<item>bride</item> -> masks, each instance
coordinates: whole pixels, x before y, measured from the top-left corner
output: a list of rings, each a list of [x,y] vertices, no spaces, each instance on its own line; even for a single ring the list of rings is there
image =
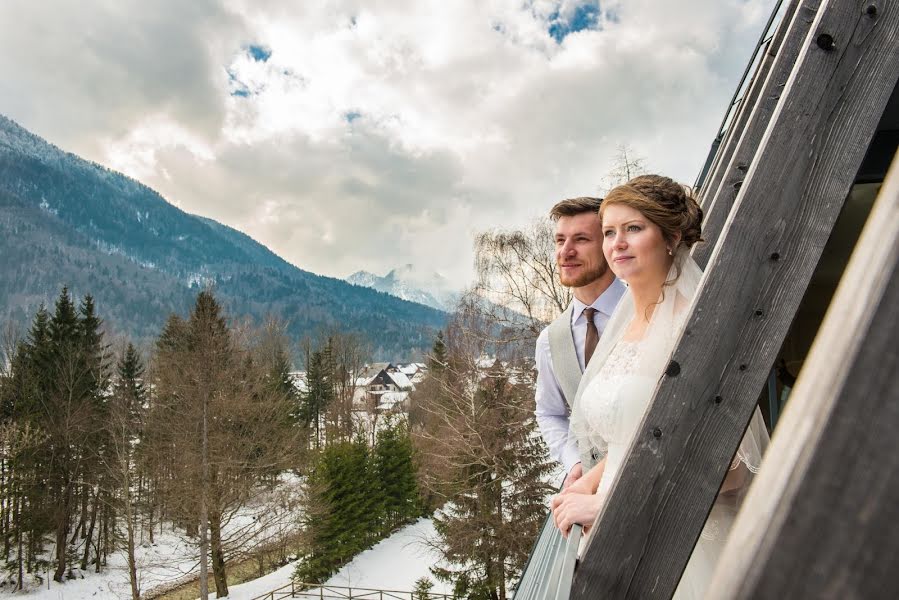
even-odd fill
[[[552,500],[553,520],[565,536],[573,523],[582,524],[588,533],[608,496],[632,438],[643,417],[682,328],[703,273],[690,256],[690,248],[700,240],[702,211],[688,189],[668,178],[655,175],[641,175],[613,189],[605,198],[600,208],[604,255],[615,275],[628,283],[628,290],[608,324],[581,381],[572,412],[570,430],[582,452],[602,457],[594,468]],[[751,477],[757,470],[769,438],[758,408],[734,458],[712,510],[675,593],[676,600],[702,598]]]

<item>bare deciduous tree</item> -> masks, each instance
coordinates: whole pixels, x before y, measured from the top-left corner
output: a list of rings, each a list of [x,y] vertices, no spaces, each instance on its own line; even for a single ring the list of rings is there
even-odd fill
[[[475,238],[475,260],[477,279],[473,293],[484,300],[480,309],[495,324],[504,329],[503,338],[507,340],[521,339],[534,340],[546,324],[566,308],[571,298],[571,290],[560,284],[555,254],[554,225],[547,217],[535,220],[523,230],[494,230],[481,233]]]
[[[201,597],[208,598],[208,565],[210,557],[217,597],[228,595],[225,567],[227,550],[224,529],[237,510],[248,502],[265,476],[295,464],[298,428],[294,428],[290,416],[294,408],[280,386],[271,380],[273,369],[265,358],[272,356],[270,344],[250,345],[248,331],[230,329],[210,292],[202,292],[181,336],[162,336],[155,369],[156,398],[148,418],[149,437],[158,453],[166,454],[171,471],[168,493],[170,506],[178,507],[185,517],[198,523]]]
[[[638,154],[629,144],[623,143],[619,143],[616,148],[616,151],[613,157],[613,166],[603,180],[601,191],[603,195],[607,194],[612,188],[620,184],[628,181],[632,178],[647,173],[646,158]]]

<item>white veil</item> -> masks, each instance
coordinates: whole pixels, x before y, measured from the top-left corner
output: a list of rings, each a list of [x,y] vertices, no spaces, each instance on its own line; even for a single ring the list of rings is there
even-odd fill
[[[652,385],[647,387],[652,394],[668,363],[698,289],[703,273],[691,256],[688,248],[682,244],[676,254],[661,295],[660,302],[654,309],[644,336],[638,343],[635,363],[630,370],[635,376],[650,378]],[[606,443],[591,425],[586,417],[583,399],[584,391],[604,367],[612,351],[622,338],[628,325],[634,317],[634,303],[629,289],[622,298],[604,331],[589,364],[582,377],[573,405],[570,423],[570,434],[575,437],[583,458],[592,452],[598,461],[606,453]],[[736,469],[742,461],[749,471],[749,479],[758,469],[768,441],[768,434],[757,406],[730,469]],[[749,480],[740,489],[745,494]]]

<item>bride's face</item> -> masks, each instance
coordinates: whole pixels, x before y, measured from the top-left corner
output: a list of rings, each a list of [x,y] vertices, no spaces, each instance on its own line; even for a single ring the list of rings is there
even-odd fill
[[[615,276],[631,284],[664,282],[671,264],[671,257],[668,253],[668,246],[660,228],[634,208],[621,204],[612,204],[604,208],[602,220],[603,252]]]

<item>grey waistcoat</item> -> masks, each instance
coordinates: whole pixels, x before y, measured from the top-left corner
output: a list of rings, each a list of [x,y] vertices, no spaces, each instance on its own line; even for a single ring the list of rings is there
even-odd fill
[[[571,327],[572,320],[573,302],[561,315],[551,322],[548,328],[548,337],[553,371],[562,391],[570,416],[572,404],[575,398],[582,374],[577,355]],[[591,448],[579,448],[584,473],[596,463]]]

